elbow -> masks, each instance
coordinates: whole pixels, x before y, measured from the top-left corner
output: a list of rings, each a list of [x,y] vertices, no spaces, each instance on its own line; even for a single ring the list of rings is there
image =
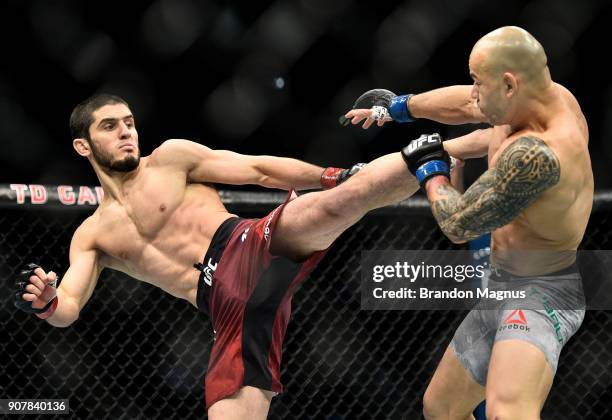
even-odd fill
[[[465,243],[469,240],[468,239],[460,236],[455,233],[452,233],[443,229],[443,232],[446,237],[454,244],[461,244]]]
[[[255,167],[255,173],[253,178],[250,183],[266,188],[288,189],[287,187],[271,176],[267,174],[258,167]]]
[[[259,173],[257,179],[258,180],[254,183],[257,185],[268,188],[272,188],[271,183],[270,177],[262,173]]]
[[[264,168],[265,161],[262,158],[262,156],[249,157],[252,161],[251,166],[251,172],[250,179],[247,183],[256,185],[261,186],[267,188],[278,188],[278,185],[276,185],[275,181],[271,176],[267,174]]]
[[[469,239],[462,238],[452,235],[446,234],[447,238],[454,244],[463,244],[469,241],[467,240]]]
[[[78,314],[75,316],[64,316],[60,317],[52,316],[46,320],[51,326],[58,328],[64,328],[68,327],[74,323],[78,318]]]
[[[457,244],[463,244],[469,241],[471,238],[468,237],[467,232],[462,233],[448,226],[439,226],[444,234],[452,243]]]
[[[291,189],[291,186],[281,182],[278,180],[271,177],[267,175],[261,175],[256,183],[258,185],[266,188],[275,189],[285,190],[287,191]]]

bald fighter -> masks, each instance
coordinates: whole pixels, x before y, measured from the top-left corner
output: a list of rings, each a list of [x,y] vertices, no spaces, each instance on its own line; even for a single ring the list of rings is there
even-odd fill
[[[463,137],[462,146],[469,157],[488,156],[489,168],[463,195],[450,185],[442,151],[453,153],[456,142],[442,142],[437,135],[426,136],[411,143],[403,152],[405,160],[426,191],[434,215],[441,229],[453,242],[461,243],[492,231],[492,282],[512,284],[527,291],[527,300],[506,300],[491,310],[472,310],[457,330],[424,395],[424,414],[427,419],[472,419],[472,410],[486,396],[488,419],[539,419],[541,410],[550,390],[562,348],[581,325],[584,315],[581,285],[573,302],[559,285],[563,279],[582,285],[575,264],[575,252],[583,237],[592,206],[593,178],[588,148],[588,127],[578,103],[567,89],[551,80],[545,53],[540,43],[524,29],[505,26],[486,35],[476,43],[469,58],[469,68],[474,86],[453,86],[415,95],[396,96],[390,93],[371,92],[344,116],[354,124],[364,121],[364,129],[376,122],[380,126],[391,120],[407,122],[415,118],[425,118],[448,124],[488,123],[493,127],[475,131]]]
[[[383,156],[361,169],[357,166],[350,169],[322,168],[293,159],[265,156],[248,156],[222,150],[215,150],[187,140],[168,140],[146,157],[140,157],[138,136],[133,115],[127,103],[119,97],[103,94],[91,97],[74,108],[70,121],[74,149],[91,164],[104,190],[104,198],[95,212],[82,223],[74,233],[70,247],[70,265],[58,287],[56,274],[33,264],[25,268],[16,285],[16,307],[42,318],[55,327],[67,327],[78,319],[80,312],[92,295],[101,271],[106,268],[117,270],[158,287],[172,295],[185,300],[210,316],[215,335],[206,377],[206,405],[210,419],[261,419],[266,417],[272,396],[281,391],[280,370],[282,344],[290,314],[293,291],[319,261],[325,251],[339,235],[371,209],[397,202],[413,194],[420,186],[407,170],[400,153]],[[335,188],[296,197],[290,193],[286,202],[261,219],[243,219],[229,213],[224,207],[217,192],[209,183],[254,184],[272,188],[293,189]]]

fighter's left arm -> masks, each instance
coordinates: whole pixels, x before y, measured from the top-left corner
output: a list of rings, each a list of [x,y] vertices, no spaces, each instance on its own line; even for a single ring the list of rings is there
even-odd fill
[[[156,151],[157,155],[162,154],[165,160],[182,166],[186,170],[188,181],[193,182],[207,182],[238,185],[252,184],[272,188],[287,189],[294,188],[299,190],[304,189],[316,189],[321,188],[324,168],[295,159],[272,156],[257,156],[240,154],[227,150],[214,150],[195,142],[178,139],[174,139],[165,141]]]
[[[541,195],[546,190],[557,184],[560,178],[560,166],[558,158],[545,142],[535,136],[523,136],[512,143],[502,152],[494,167],[488,169],[463,195],[454,189],[446,176],[436,176],[427,181],[426,190],[433,214],[446,236],[455,243],[462,243],[499,228],[509,223]]]

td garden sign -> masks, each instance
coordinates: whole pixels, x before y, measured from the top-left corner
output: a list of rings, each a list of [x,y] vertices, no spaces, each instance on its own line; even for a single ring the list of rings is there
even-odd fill
[[[96,206],[100,204],[104,195],[102,187],[98,186],[91,187],[87,186],[72,186],[66,185],[50,186],[35,184],[0,184],[0,198],[2,203],[7,204],[7,203],[19,205],[43,205],[54,204],[64,206]]]
[[[5,184],[0,183],[0,207],[40,209],[44,208],[65,209],[86,209],[99,206],[104,198],[104,192],[101,186],[57,185],[48,185],[17,183]],[[284,202],[286,192],[254,192],[217,190],[223,203],[230,206],[253,210],[265,206],[276,206]]]

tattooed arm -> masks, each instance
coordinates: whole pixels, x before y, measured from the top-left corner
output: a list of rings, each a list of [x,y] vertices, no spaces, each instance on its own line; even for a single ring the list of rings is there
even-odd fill
[[[433,178],[427,182],[426,189],[433,213],[439,225],[448,238],[457,243],[465,242],[510,223],[513,219],[541,195],[544,191],[558,183],[560,176],[560,167],[558,159],[552,150],[541,140],[533,136],[523,136],[512,143],[502,152],[495,166],[488,170],[462,195],[453,188],[446,177],[440,176]]]

